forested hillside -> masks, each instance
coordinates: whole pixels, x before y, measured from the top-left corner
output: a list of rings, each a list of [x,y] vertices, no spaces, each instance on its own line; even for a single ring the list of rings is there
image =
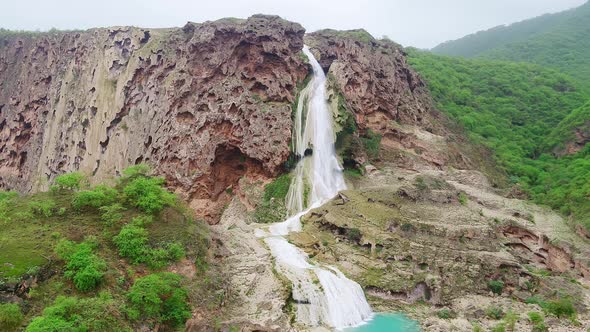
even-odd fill
[[[580,124],[581,119],[588,113],[588,105],[580,108],[590,98],[577,81],[555,70],[531,64],[441,56],[414,50],[408,50],[411,63],[426,80],[438,108],[444,111],[465,127],[472,140],[490,147],[495,153],[498,164],[510,174],[512,183],[517,183],[537,201],[551,206],[566,214],[574,216],[576,220],[590,228],[590,202],[588,198],[590,192],[590,150],[588,146],[573,154],[559,157],[552,151],[571,135],[572,128]]]
[[[584,83],[586,87],[590,86],[588,78],[590,73],[590,1],[580,7],[559,13],[546,15],[506,26],[502,26],[479,32],[454,41],[446,42],[432,49],[433,53],[467,57],[480,57],[492,59],[529,62],[551,67],[571,75]]]

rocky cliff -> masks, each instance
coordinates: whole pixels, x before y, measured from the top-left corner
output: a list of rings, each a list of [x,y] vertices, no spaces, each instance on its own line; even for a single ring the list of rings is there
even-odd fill
[[[179,29],[146,29],[123,27],[78,32],[12,36],[0,42],[0,187],[26,191],[44,189],[56,174],[79,170],[100,181],[130,165],[145,162],[150,164],[200,210],[216,200],[243,175],[260,176],[276,175],[289,154],[291,122],[291,105],[295,99],[297,83],[304,79],[308,70],[299,54],[303,44],[304,29],[300,25],[275,17],[258,15],[245,20],[227,19],[200,24],[190,23]]]
[[[300,25],[272,16],[257,15],[245,20],[227,19],[199,24],[191,23],[176,29],[146,29],[127,27],[26,35],[20,34],[3,38],[0,45],[0,187],[22,191],[46,189],[56,175],[77,170],[92,176],[93,181],[102,181],[127,166],[143,162],[148,163],[188,200],[193,208],[211,221],[217,220],[221,209],[229,200],[229,192],[239,188],[238,180],[244,176],[257,180],[278,175],[288,157],[292,123],[291,114],[299,89],[309,70],[301,53],[305,31]],[[423,82],[407,64],[400,48],[392,42],[375,40],[365,32],[356,31],[339,33],[328,30],[307,35],[306,40],[313,48],[329,75],[334,96],[341,97],[347,111],[354,113],[355,123],[364,133],[369,129],[384,135],[384,145],[394,145],[405,150],[422,149],[420,160],[438,167],[453,155],[422,144],[416,136],[393,125],[408,125],[443,134],[444,126],[436,119],[439,115],[432,108]]]

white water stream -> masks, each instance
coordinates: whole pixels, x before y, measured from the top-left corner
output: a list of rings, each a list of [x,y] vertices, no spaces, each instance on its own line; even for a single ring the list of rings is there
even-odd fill
[[[276,261],[277,269],[293,283],[293,298],[295,302],[297,319],[299,323],[311,326],[325,325],[338,329],[359,325],[373,316],[372,311],[365,298],[362,288],[355,282],[347,278],[335,267],[315,265],[309,262],[307,254],[287,241],[284,236],[301,230],[300,217],[334,197],[341,190],[346,188],[342,173],[342,169],[337,159],[334,146],[334,135],[332,127],[332,116],[328,108],[326,97],[325,74],[317,61],[305,45],[303,51],[308,58],[313,68],[313,77],[300,96],[294,126],[293,144],[296,154],[302,158],[297,164],[286,201],[290,217],[285,221],[271,225],[268,229],[269,233],[259,231],[258,235],[263,237]],[[304,158],[305,152],[309,148],[313,149],[312,155]]]

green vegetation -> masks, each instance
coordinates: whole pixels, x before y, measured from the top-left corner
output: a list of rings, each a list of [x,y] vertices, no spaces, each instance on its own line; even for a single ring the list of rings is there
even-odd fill
[[[21,324],[24,318],[24,317],[18,304],[10,303],[0,304],[0,330],[5,331],[12,331],[17,329]]]
[[[58,296],[53,304],[43,310],[43,315],[33,319],[26,329],[27,332],[90,331],[130,331],[132,330],[126,321],[124,315],[120,310],[119,305],[115,299],[108,293],[100,293],[97,297],[91,298],[83,298]]]
[[[590,2],[577,8],[559,13],[541,16],[504,27],[498,27],[467,36],[458,40],[445,43],[435,47],[433,51],[440,54],[514,61],[524,61],[554,68],[577,78],[590,88],[590,45],[590,29],[587,23],[590,19]]]
[[[70,173],[64,174],[56,177],[55,182],[57,189],[76,190],[80,189],[82,182],[85,178],[81,173],[77,172]]]
[[[545,332],[549,331],[547,326],[545,324],[543,315],[537,312],[528,312],[528,317],[533,326],[532,332]]]
[[[132,331],[144,326],[168,330],[184,322],[194,306],[203,312],[216,310],[225,299],[224,282],[217,266],[206,261],[209,239],[207,227],[191,218],[186,208],[164,189],[162,180],[148,176],[150,170],[144,165],[138,165],[124,171],[114,186],[100,185],[87,189],[82,180],[78,183],[79,176],[62,175],[61,185],[54,185],[51,191],[21,196],[14,193],[0,192],[0,283],[17,283],[33,274],[38,280],[29,290],[22,306],[27,309],[20,314],[20,307],[11,305],[0,307],[0,330],[10,331],[13,327],[22,328],[21,323],[28,324],[26,331]],[[184,257],[183,266],[194,262],[198,277],[182,278],[171,273],[161,273],[162,269],[171,270],[170,265]],[[154,297],[141,298],[150,295],[145,285],[156,285],[153,291],[161,300],[161,311],[153,311]]]
[[[287,213],[285,205],[285,200],[288,193],[291,181],[291,177],[288,173],[280,176],[270,183],[265,186],[262,201],[256,209],[254,213],[254,217],[258,223],[269,223],[281,221],[285,218]]]
[[[497,164],[509,175],[512,183],[520,185],[536,202],[549,205],[567,215],[572,215],[574,219],[590,228],[590,202],[587,198],[590,194],[590,146],[572,155],[558,157],[552,154],[554,147],[564,143],[565,131],[585,120],[586,108],[579,108],[590,98],[580,87],[578,83],[567,76],[556,71],[531,64],[445,57],[408,49],[411,64],[426,80],[437,106],[464,127],[473,142],[487,146],[494,151]]]
[[[486,310],[486,315],[488,318],[498,320],[503,318],[504,316],[504,312],[502,308],[497,306],[491,305],[493,306],[489,306]]]
[[[190,316],[190,312],[187,302],[187,292],[181,285],[181,276],[167,272],[162,272],[137,279],[129,291],[128,296],[131,306],[129,313],[130,317],[134,319],[147,319],[155,321],[157,323],[171,323],[171,325],[180,325]]]
[[[441,318],[442,319],[448,319],[455,318],[456,316],[456,314],[450,310],[446,308],[443,308],[437,312],[437,317]]]
[[[349,241],[351,241],[357,243],[361,240],[362,236],[362,234],[358,228],[348,228],[350,229],[346,229],[346,235]]]
[[[98,209],[104,206],[112,204],[118,200],[119,194],[116,189],[109,187],[105,185],[99,185],[91,190],[81,191],[76,193],[73,201],[72,206],[76,209],[91,208]]]
[[[131,180],[125,187],[123,191],[126,199],[130,204],[149,214],[158,213],[166,206],[173,206],[175,203],[175,196],[167,191],[162,187],[165,182],[163,178],[140,176]]]
[[[325,29],[316,32],[320,33],[324,36],[335,38],[339,37],[346,38],[350,38],[363,43],[368,43],[376,39],[369,33],[366,30],[362,29],[346,30],[342,30]]]
[[[145,224],[151,222],[151,218],[134,218],[132,222],[122,227],[118,235],[113,238],[113,242],[118,249],[121,256],[129,259],[132,264],[138,264],[145,263],[152,267],[157,268],[164,267],[166,263],[176,261],[184,257],[185,253],[182,245],[176,242],[171,242],[157,248],[150,247],[148,243],[149,239],[148,232],[144,227]]]
[[[488,283],[488,288],[494,293],[498,295],[501,295],[504,287],[504,282],[503,282],[499,280],[489,280]]]
[[[88,241],[77,244],[68,240],[61,240],[56,247],[56,252],[59,257],[66,261],[64,277],[72,280],[77,289],[84,292],[95,289],[102,280],[106,269],[106,262],[94,254],[95,244]]]
[[[575,320],[577,316],[577,313],[575,308],[571,297],[559,297],[552,300],[545,300],[541,298],[535,297],[531,297],[526,300],[526,303],[531,303],[538,304],[542,308],[545,313],[553,315],[559,318],[567,318]]]
[[[372,161],[379,158],[380,147],[381,141],[381,134],[375,133],[368,128],[365,136],[361,138],[363,145],[368,156]]]

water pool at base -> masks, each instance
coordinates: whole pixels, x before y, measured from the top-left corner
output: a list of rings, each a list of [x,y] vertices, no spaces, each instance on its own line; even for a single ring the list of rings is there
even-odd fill
[[[374,318],[365,324],[358,327],[345,329],[343,332],[421,332],[419,324],[415,321],[408,318],[402,314],[394,314],[381,313],[375,314]]]

